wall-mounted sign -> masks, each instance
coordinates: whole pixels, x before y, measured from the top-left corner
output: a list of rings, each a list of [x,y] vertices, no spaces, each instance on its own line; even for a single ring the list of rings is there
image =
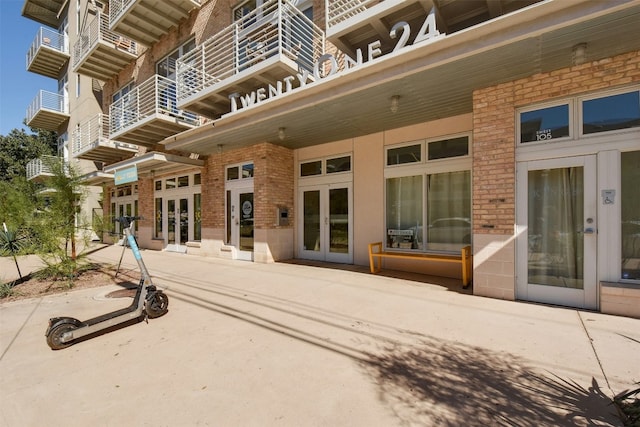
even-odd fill
[[[116,186],[129,183],[138,181],[137,166],[133,166],[128,168],[115,171],[114,176],[114,181]]]
[[[354,58],[345,54],[342,67],[334,55],[330,54],[324,54],[319,57],[314,65],[313,72],[303,69],[294,76],[288,76],[279,81],[246,94],[235,93],[229,94],[231,113],[257,105],[266,100],[271,99],[305,86],[317,83],[328,77],[340,72],[351,70],[380,57],[384,56],[381,48],[382,44],[380,40],[376,40],[367,46],[366,58],[360,47],[356,50]],[[398,40],[392,51],[384,54],[399,51],[410,45],[416,45],[427,41],[432,42],[446,36],[437,30],[435,10],[433,7],[421,27],[412,43],[408,43],[411,32],[410,24],[401,20],[390,29],[389,38]]]

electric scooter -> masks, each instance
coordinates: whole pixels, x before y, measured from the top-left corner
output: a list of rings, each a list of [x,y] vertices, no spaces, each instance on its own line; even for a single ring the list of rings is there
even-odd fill
[[[81,338],[91,335],[136,319],[140,321],[147,318],[157,318],[167,313],[169,300],[167,295],[155,286],[142,259],[135,237],[132,232],[133,223],[142,217],[124,216],[116,219],[123,227],[126,240],[133,253],[141,272],[141,278],[132,304],[128,307],[84,321],[69,317],[55,317],[50,319],[48,328],[45,335],[48,344],[53,351],[65,348],[75,343]]]

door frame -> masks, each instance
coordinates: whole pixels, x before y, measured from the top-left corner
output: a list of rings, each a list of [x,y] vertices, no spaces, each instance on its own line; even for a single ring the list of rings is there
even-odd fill
[[[597,238],[598,223],[597,212],[597,157],[593,154],[576,156],[518,162],[516,166],[517,181],[516,224],[516,299],[569,306],[578,308],[597,309],[598,305]],[[584,168],[583,192],[584,196],[584,220],[582,234],[584,238],[584,250],[583,289],[561,288],[551,286],[531,284],[528,281],[528,173],[533,170],[551,169],[580,166]],[[592,234],[585,234],[584,230],[588,227],[594,229]],[[593,222],[587,225],[587,218],[591,218]]]
[[[233,247],[233,259],[253,261],[255,249],[255,196],[253,179],[245,179],[236,181],[227,181],[225,187],[225,246]],[[249,251],[240,249],[240,221],[235,216],[235,206],[239,215],[242,208],[239,204],[239,195],[249,193],[254,194],[253,208],[254,232],[254,250]],[[234,210],[231,217],[229,217],[232,208]]]
[[[333,182],[331,183],[319,183],[301,186],[298,187],[298,204],[301,213],[298,215],[297,228],[297,234],[298,258],[330,262],[349,264],[353,264],[353,187],[352,182]],[[337,253],[329,251],[330,243],[330,214],[329,210],[330,206],[330,190],[346,188],[348,192],[348,253]],[[320,231],[319,242],[320,250],[304,250],[304,194],[309,191],[320,191]]]

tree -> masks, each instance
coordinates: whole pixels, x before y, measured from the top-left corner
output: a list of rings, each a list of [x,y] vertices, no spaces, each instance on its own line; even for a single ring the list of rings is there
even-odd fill
[[[0,181],[12,181],[13,178],[26,176],[26,165],[31,159],[39,158],[44,155],[52,155],[56,153],[57,147],[57,137],[56,133],[39,129],[31,128],[32,134],[28,134],[22,129],[14,129],[6,136],[0,136]]]
[[[77,241],[80,237],[87,247],[90,238],[89,233],[81,230],[90,230],[85,219],[80,217],[80,207],[86,197],[86,187],[82,185],[80,175],[74,166],[55,157],[45,160],[46,164],[53,176],[49,177],[46,182],[46,189],[39,192],[40,208],[32,225],[40,247],[38,254],[48,267],[41,274],[48,276],[62,276],[71,280],[81,272],[83,267],[79,261]]]

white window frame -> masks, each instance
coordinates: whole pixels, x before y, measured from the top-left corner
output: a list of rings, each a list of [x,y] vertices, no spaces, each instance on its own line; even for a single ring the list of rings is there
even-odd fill
[[[423,231],[422,241],[426,243],[427,205],[427,196],[425,187],[429,176],[441,173],[469,171],[471,180],[473,181],[473,173],[472,166],[473,162],[472,153],[473,141],[471,132],[464,132],[454,134],[446,135],[385,146],[385,153],[384,158],[385,166],[383,174],[384,180],[383,189],[384,193],[383,202],[384,209],[383,222],[383,227],[386,237],[387,223],[387,197],[386,186],[387,179],[414,176],[422,176],[422,194],[423,198],[422,215]],[[458,156],[447,158],[431,160],[427,160],[426,156],[428,143],[457,138],[466,136],[468,140],[468,154],[465,156]],[[405,163],[397,165],[386,165],[388,149],[398,148],[419,144],[421,144],[421,162]],[[400,249],[420,253],[428,251],[427,247],[420,249]],[[385,246],[385,250],[393,251],[398,249],[390,248]],[[471,198],[469,201],[471,208],[472,200]],[[470,231],[473,234],[473,225]],[[473,182],[469,183],[473,186]]]

